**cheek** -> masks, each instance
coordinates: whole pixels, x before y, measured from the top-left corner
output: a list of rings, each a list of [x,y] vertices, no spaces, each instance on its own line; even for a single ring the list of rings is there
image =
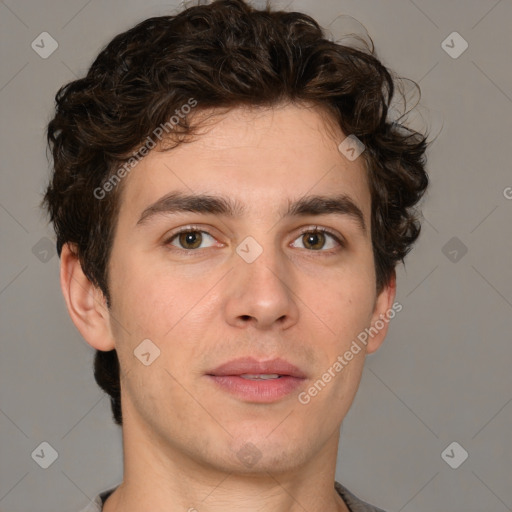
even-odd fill
[[[114,336],[117,342],[117,348],[120,358],[123,352],[128,355],[132,354],[136,346],[146,339],[152,339],[158,346],[161,335],[170,329],[174,322],[174,316],[179,313],[176,297],[180,287],[175,283],[174,290],[169,288],[168,282],[164,280],[155,272],[148,271],[152,267],[145,262],[138,262],[133,259],[126,258],[116,260],[117,265],[112,268],[110,277],[112,302],[111,315],[113,320],[111,324]]]
[[[141,251],[130,250],[120,244],[114,247],[111,259],[116,262],[110,268],[110,281],[112,285],[112,293],[113,303],[119,315],[132,326],[131,331],[138,325],[142,328],[153,324],[158,317],[157,313],[162,311],[167,305],[172,306],[175,298],[180,292],[180,280],[179,275],[173,275],[172,281],[169,277],[169,269],[153,255],[148,255]]]
[[[376,297],[374,273],[365,268],[345,268],[327,281],[324,281],[315,294],[315,298],[312,298],[312,309],[325,323],[336,337],[337,343],[344,342],[356,336],[369,325],[374,307]]]
[[[339,404],[331,417],[337,421],[344,417],[354,398],[361,378],[367,348],[357,338],[370,324],[375,299],[374,284],[370,279],[360,279],[360,274],[353,278],[347,274],[323,287],[314,303],[316,311],[321,312],[325,336],[316,335],[315,343],[318,349],[319,360],[318,373],[307,391],[312,402],[320,409],[327,407],[327,403]]]
[[[161,351],[162,356],[177,346],[181,349],[173,352],[172,360],[174,369],[179,365],[178,361],[192,355],[191,351],[200,350],[204,343],[203,339],[209,313],[207,305],[211,302],[204,294],[215,284],[207,281],[199,285],[196,279],[182,275],[177,269],[173,269],[172,276],[167,265],[151,264],[147,261],[139,262],[126,259],[111,276],[117,285],[112,294],[112,314],[113,320],[112,327],[120,359],[129,364],[133,363],[133,352],[143,340],[150,339]],[[166,358],[162,357],[160,363]]]

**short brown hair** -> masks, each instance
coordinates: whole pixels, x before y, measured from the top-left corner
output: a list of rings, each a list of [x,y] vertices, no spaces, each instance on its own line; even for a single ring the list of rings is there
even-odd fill
[[[392,75],[376,56],[372,43],[367,51],[329,41],[315,20],[303,13],[253,9],[242,0],[217,0],[208,5],[191,7],[176,15],[151,18],[116,36],[99,54],[85,77],[66,84],[57,92],[55,115],[48,126],[47,138],[53,157],[54,170],[43,201],[55,227],[59,256],[65,242],[74,248],[86,276],[102,290],[110,307],[107,271],[122,187],[116,187],[99,200],[94,191],[105,184],[153,132],[193,97],[197,103],[196,110],[243,106],[271,106],[286,102],[313,104],[327,111],[345,134],[355,135],[366,147],[362,155],[366,164],[371,195],[371,232],[376,273],[376,288],[379,293],[393,275],[397,262],[402,261],[419,235],[420,225],[415,207],[429,185],[425,167],[426,136],[386,119],[396,89]],[[122,424],[119,364],[116,350],[95,353],[95,380],[110,396],[115,424]],[[186,116],[180,118],[173,132],[184,137],[195,130]]]

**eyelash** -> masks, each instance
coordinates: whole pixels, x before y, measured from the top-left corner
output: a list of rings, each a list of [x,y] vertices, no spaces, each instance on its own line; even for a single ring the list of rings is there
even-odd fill
[[[305,228],[298,234],[297,238],[307,233],[311,233],[313,234],[320,233],[328,235],[334,239],[340,247],[326,250],[321,249],[317,250],[312,250],[304,249],[310,252],[314,252],[323,253],[328,255],[338,251],[341,248],[345,248],[345,241],[335,233],[326,228],[315,226],[314,228],[310,227]],[[166,246],[170,246],[172,241],[182,233],[193,233],[197,232],[204,233],[215,239],[215,237],[208,231],[196,225],[190,225],[184,227],[167,237],[163,244]],[[188,253],[193,253],[201,249],[184,249],[176,246],[172,246],[174,251],[175,250]]]
[[[338,235],[334,232],[326,228],[315,226],[314,228],[308,227],[301,230],[297,237],[298,238],[307,233],[312,234],[320,233],[323,234],[328,235],[335,240],[339,247],[326,250],[321,249],[316,251],[314,250],[309,250],[309,252],[315,253],[315,252],[327,254],[327,255],[332,254],[340,249],[345,247],[345,243],[343,239]]]

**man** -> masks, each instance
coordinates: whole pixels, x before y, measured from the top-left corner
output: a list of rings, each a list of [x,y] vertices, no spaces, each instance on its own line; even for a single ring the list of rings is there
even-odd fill
[[[366,354],[375,352],[384,340],[390,320],[401,306],[395,302],[395,265],[403,259],[420,233],[414,209],[429,184],[424,167],[426,138],[386,119],[394,88],[391,75],[372,53],[338,45],[325,39],[316,22],[304,14],[253,10],[241,0],[223,0],[185,10],[177,16],[149,19],[117,37],[101,52],[85,77],[64,86],[57,95],[56,115],[47,128],[55,170],[44,199],[56,229],[61,265],[61,285],[70,316],[85,340],[96,349],[95,380],[110,396],[115,422],[123,427],[124,479],[120,485],[103,493],[85,510],[110,512],[169,511],[377,511],[334,480],[340,426],[357,392]]]

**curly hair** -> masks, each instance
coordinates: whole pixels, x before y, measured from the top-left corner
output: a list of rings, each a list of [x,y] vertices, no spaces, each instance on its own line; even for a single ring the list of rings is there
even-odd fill
[[[68,243],[78,258],[86,277],[102,291],[111,308],[107,270],[119,208],[122,183],[99,200],[96,193],[151,135],[193,97],[197,103],[195,111],[243,106],[271,106],[289,102],[311,104],[325,111],[346,135],[353,134],[366,146],[362,156],[366,167],[371,196],[371,233],[376,275],[376,288],[378,294],[392,277],[397,263],[403,260],[420,234],[419,215],[415,207],[427,189],[428,177],[425,170],[427,141],[426,136],[388,119],[388,111],[396,91],[393,74],[377,58],[372,41],[366,50],[332,42],[313,18],[300,12],[272,11],[269,6],[259,11],[241,0],[217,0],[209,4],[191,7],[175,15],[150,18],[114,38],[99,54],[85,77],[62,86],[56,94],[55,116],[48,124],[47,139],[53,158],[53,171],[43,202],[54,225],[59,257],[64,243]],[[122,425],[119,361],[115,350],[96,351],[94,365],[96,383],[110,396],[114,423]],[[194,133],[193,116],[175,116],[178,121],[173,132],[178,144]]]

